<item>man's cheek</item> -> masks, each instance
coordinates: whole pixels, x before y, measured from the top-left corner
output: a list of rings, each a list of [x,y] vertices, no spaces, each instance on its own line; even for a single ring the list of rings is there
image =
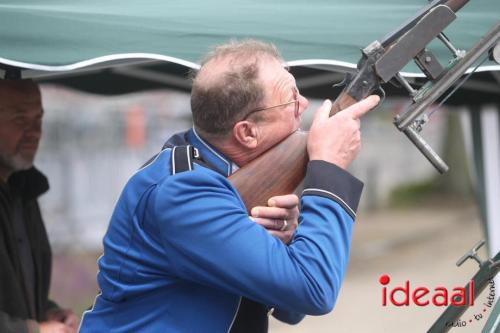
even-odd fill
[[[21,135],[18,135],[13,134],[9,135],[2,135],[0,138],[0,154],[4,155],[11,156],[17,153],[19,149],[19,144],[21,139]],[[10,133],[5,133],[8,134]]]

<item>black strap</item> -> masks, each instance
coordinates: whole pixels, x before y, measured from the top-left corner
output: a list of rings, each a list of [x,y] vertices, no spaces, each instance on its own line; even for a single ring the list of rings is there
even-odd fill
[[[193,169],[193,160],[199,158],[199,154],[197,149],[190,145],[185,145],[183,146],[175,146],[172,148],[171,163],[172,163],[171,174],[174,175],[181,172],[190,171]]]

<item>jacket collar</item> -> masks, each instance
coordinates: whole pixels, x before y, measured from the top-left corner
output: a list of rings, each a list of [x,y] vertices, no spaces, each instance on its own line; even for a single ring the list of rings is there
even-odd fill
[[[8,185],[11,191],[18,193],[22,196],[24,200],[28,200],[35,199],[42,194],[48,191],[49,187],[48,181],[46,177],[38,170],[34,166],[31,169],[14,172],[9,178],[8,181]]]
[[[193,127],[187,133],[187,139],[193,146],[199,150],[200,154],[205,162],[212,166],[214,170],[218,172],[227,177],[233,173],[237,167],[230,159],[225,156],[214,147],[202,138],[199,135]]]

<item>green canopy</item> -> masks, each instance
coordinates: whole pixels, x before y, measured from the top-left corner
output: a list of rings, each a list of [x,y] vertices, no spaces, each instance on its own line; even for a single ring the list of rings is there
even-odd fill
[[[210,46],[234,38],[251,37],[273,42],[279,47],[285,59],[292,65],[327,64],[346,69],[354,67],[360,56],[360,49],[376,39],[380,39],[400,25],[428,3],[424,0],[338,0],[334,1],[318,0],[310,1],[220,0],[216,1],[116,0],[99,1],[95,0],[79,1],[45,0],[1,0],[0,5],[0,63],[29,69],[56,71],[73,70],[78,68],[115,66],[136,62],[140,59],[152,59],[169,61],[194,68],[199,59]],[[458,13],[458,17],[446,31],[452,41],[458,48],[468,49],[500,19],[500,0],[472,0]],[[499,66],[488,68],[499,70]],[[438,53],[447,51],[442,48]]]

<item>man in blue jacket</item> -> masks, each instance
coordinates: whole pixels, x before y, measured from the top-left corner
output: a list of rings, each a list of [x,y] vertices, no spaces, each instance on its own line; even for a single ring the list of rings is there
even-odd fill
[[[317,112],[308,137],[309,162],[302,194],[300,215],[296,213],[296,203],[293,195],[270,198],[268,207],[253,207],[250,218],[237,191],[226,178],[234,170],[245,165],[299,128],[301,114],[309,104],[298,91],[294,78],[283,66],[283,62],[274,46],[256,41],[231,42],[216,48],[207,58],[194,79],[191,100],[194,129],[172,138],[165,148],[132,176],[120,196],[104,239],[104,253],[99,262],[98,282],[101,290],[92,309],[84,314],[80,332],[230,332],[243,297],[279,310],[284,313],[325,314],[332,310],[347,266],[352,227],[363,184],[345,170],[360,150],[359,118],[378,103],[378,97],[370,97],[329,118],[331,102],[326,100]],[[269,233],[262,225],[275,224],[284,230],[296,221],[301,221],[288,245]]]

